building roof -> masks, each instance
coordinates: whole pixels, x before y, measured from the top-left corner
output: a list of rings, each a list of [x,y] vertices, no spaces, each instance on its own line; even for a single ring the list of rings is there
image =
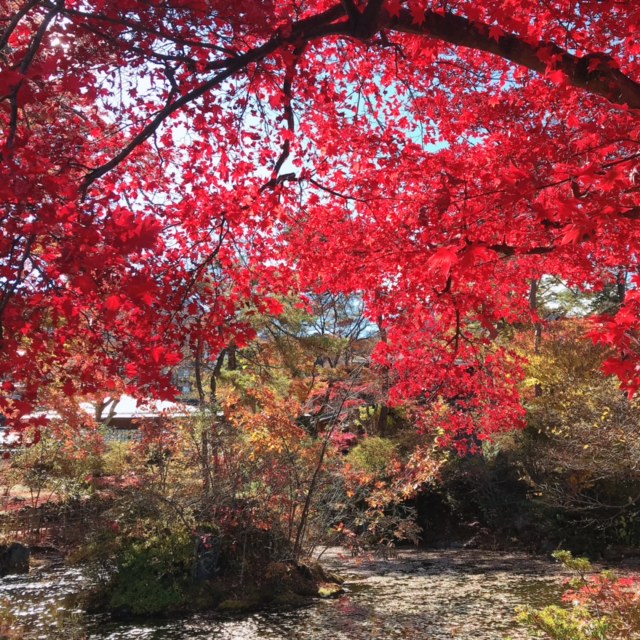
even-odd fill
[[[158,417],[162,415],[183,416],[191,415],[198,411],[196,408],[187,404],[167,401],[155,401],[150,399],[140,400],[128,395],[122,395],[117,401],[115,407],[106,406],[103,413],[103,417],[111,416],[117,419],[138,419]],[[90,415],[95,415],[96,407],[95,403],[87,403],[79,405]],[[105,400],[108,402],[109,398]]]

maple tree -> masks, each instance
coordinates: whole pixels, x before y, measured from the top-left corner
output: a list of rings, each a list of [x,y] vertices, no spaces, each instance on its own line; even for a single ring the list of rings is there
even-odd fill
[[[537,317],[528,300],[530,282],[550,273],[584,289],[599,291],[627,272],[631,287],[621,308],[593,326],[593,336],[621,349],[608,365],[631,392],[638,387],[640,303],[636,289],[640,209],[640,4],[613,0],[546,0],[495,2],[471,0],[241,0],[231,3],[214,0],[1,0],[0,5],[0,203],[0,372],[3,382],[2,410],[10,419],[31,411],[41,387],[55,383],[70,395],[90,393],[118,378],[140,393],[171,396],[171,371],[186,352],[216,355],[233,340],[239,348],[254,336],[249,315],[282,310],[275,295],[302,292],[362,293],[369,318],[384,328],[386,338],[376,350],[380,367],[392,372],[390,398],[419,397],[428,423],[441,426],[453,439],[478,432],[482,437],[520,423],[522,412],[516,385],[521,363],[494,339],[503,325]]]

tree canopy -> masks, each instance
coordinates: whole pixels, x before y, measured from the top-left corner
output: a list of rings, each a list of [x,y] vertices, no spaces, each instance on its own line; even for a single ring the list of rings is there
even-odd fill
[[[31,411],[42,387],[53,386],[72,396],[119,384],[161,396],[172,395],[171,369],[189,352],[216,355],[231,341],[239,347],[254,337],[251,315],[280,312],[279,295],[362,292],[368,317],[385,331],[374,356],[393,374],[391,398],[418,397],[427,419],[455,432],[487,434],[518,424],[520,363],[498,336],[503,326],[538,320],[530,285],[548,274],[593,293],[618,284],[623,294],[615,308],[592,323],[592,336],[618,349],[607,365],[631,392],[638,387],[640,298],[636,288],[640,225],[640,4],[621,0],[341,0],[0,0],[0,217],[0,374],[3,384],[2,410],[10,419]]]

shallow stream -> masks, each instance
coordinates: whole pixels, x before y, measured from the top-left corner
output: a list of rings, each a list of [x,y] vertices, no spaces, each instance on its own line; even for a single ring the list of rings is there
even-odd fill
[[[29,628],[29,638],[73,640],[84,637],[94,640],[188,640],[192,639],[223,640],[389,640],[406,638],[413,640],[503,640],[508,637],[518,640],[528,637],[514,623],[514,608],[522,603],[538,606],[557,600],[561,591],[561,571],[555,564],[523,554],[468,550],[400,551],[397,560],[371,561],[342,557],[338,549],[330,549],[321,557],[324,564],[346,577],[345,594],[335,599],[315,601],[312,605],[292,611],[263,612],[234,617],[199,614],[180,619],[139,621],[133,623],[113,622],[105,618],[69,612],[66,598],[87,584],[80,570],[57,564],[36,568],[28,576],[13,576],[0,579],[0,600],[14,618],[14,624]],[[56,633],[56,623],[63,619],[67,628]]]

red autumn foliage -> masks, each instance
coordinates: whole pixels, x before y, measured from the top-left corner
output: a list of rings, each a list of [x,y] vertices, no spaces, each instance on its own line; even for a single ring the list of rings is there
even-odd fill
[[[584,605],[594,610],[600,615],[619,615],[627,618],[633,614],[637,614],[640,602],[640,595],[639,586],[640,580],[637,576],[619,577],[614,575],[602,574],[588,577],[583,585],[576,589],[569,589],[563,595],[563,600],[568,603]]]
[[[255,336],[246,314],[281,311],[274,294],[309,291],[364,292],[368,315],[384,328],[387,339],[377,352],[380,363],[395,370],[393,397],[416,397],[431,415],[447,415],[442,427],[454,433],[489,433],[519,424],[518,361],[494,341],[499,326],[530,320],[529,281],[550,273],[585,289],[600,290],[623,272],[636,273],[640,240],[640,4],[634,2],[537,0],[502,2],[470,0],[273,0],[140,2],[135,0],[0,0],[0,377],[19,392],[2,397],[1,410],[12,420],[32,410],[42,388],[55,387],[77,396],[103,390],[110,379],[142,394],[172,396],[171,369],[191,350],[215,355],[233,339],[239,347]],[[638,386],[640,300],[634,289],[616,315],[603,318],[593,335],[621,350],[608,366],[631,391]]]

